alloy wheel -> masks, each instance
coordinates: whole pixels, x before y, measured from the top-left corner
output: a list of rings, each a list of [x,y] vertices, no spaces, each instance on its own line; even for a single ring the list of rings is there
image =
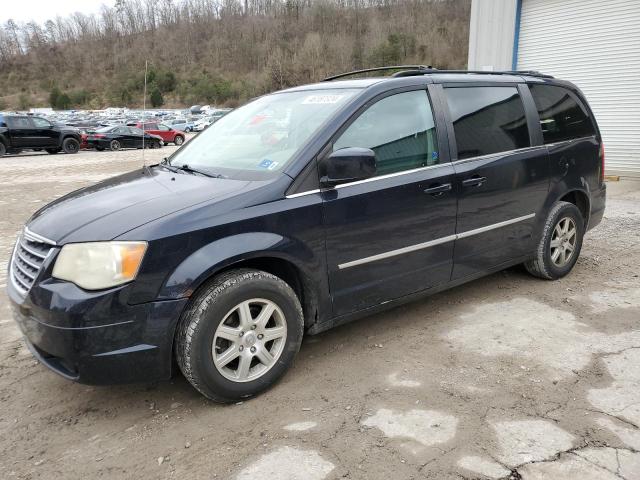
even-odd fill
[[[231,309],[217,328],[213,338],[212,353],[214,364],[219,373],[229,380],[236,382],[246,382],[254,380],[262,376],[275,365],[283,351],[287,335],[287,327],[284,315],[280,307],[270,300],[258,298],[254,298],[242,302]]]
[[[554,264],[559,267],[563,267],[569,263],[573,256],[575,250],[577,239],[577,230],[576,225],[573,219],[569,217],[562,217],[557,223],[554,229],[550,243],[551,255],[551,259]]]

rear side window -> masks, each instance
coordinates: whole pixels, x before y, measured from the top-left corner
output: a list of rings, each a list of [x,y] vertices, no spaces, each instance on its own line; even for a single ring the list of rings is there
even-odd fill
[[[444,88],[453,124],[459,159],[469,158],[518,149],[530,146],[530,142],[524,107],[516,87],[464,87]]]
[[[10,128],[17,129],[28,129],[33,127],[27,117],[7,117],[6,122]]]
[[[420,90],[396,94],[383,98],[363,112],[342,134],[334,144],[333,151],[349,147],[360,147],[372,149],[376,155],[377,176],[438,164],[438,158],[435,123],[426,91]]]
[[[595,135],[595,130],[592,122],[587,113],[574,93],[562,87],[547,85],[530,85],[530,90],[537,108],[545,144],[558,142]]]

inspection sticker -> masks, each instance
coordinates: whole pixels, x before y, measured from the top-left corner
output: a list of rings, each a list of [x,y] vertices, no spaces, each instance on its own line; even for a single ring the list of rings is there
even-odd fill
[[[279,162],[275,162],[269,159],[265,159],[260,162],[259,167],[262,168],[269,170],[272,170],[276,168]]]
[[[334,104],[341,100],[345,95],[335,95],[327,94],[325,95],[311,95],[306,97],[302,102],[302,104]]]

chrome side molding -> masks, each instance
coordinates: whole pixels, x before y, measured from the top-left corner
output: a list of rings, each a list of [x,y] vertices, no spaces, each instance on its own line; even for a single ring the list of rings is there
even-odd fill
[[[380,260],[396,256],[431,247],[459,239],[465,238],[509,225],[527,220],[535,217],[535,213],[529,214],[504,221],[464,232],[443,237],[426,242],[409,246],[375,255],[355,260],[337,265],[340,270]]]

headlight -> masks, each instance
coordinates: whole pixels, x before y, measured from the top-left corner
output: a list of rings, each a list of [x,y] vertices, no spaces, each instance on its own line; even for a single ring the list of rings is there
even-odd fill
[[[108,288],[126,283],[135,279],[147,247],[147,242],[92,242],[90,243],[78,243],[65,245],[58,256],[52,274],[54,278],[70,281],[82,288],[89,290],[95,290]]]

